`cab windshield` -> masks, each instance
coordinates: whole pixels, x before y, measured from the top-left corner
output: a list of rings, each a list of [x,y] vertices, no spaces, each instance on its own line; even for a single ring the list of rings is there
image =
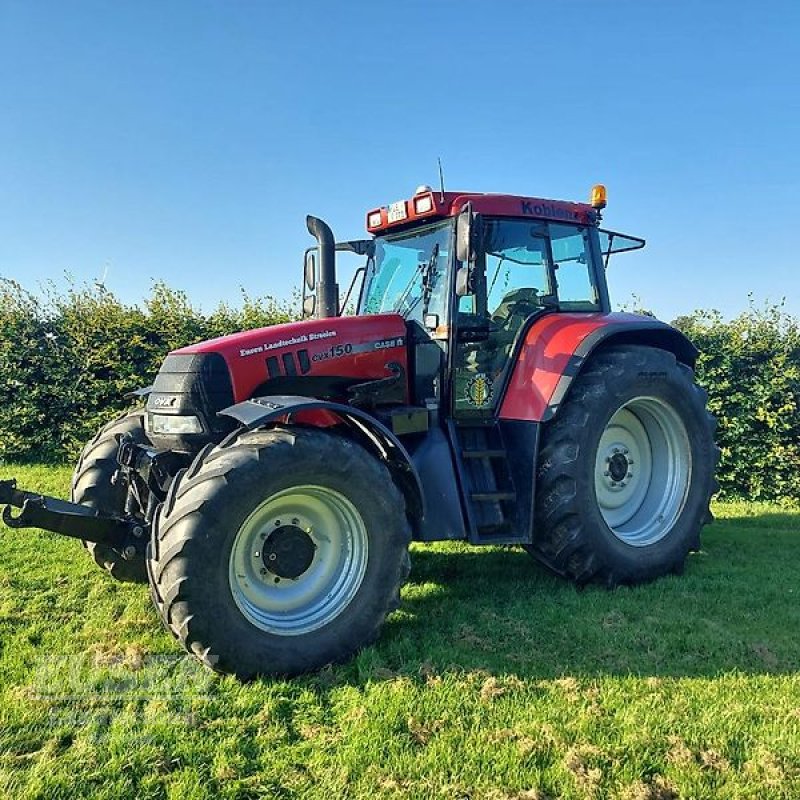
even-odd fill
[[[377,237],[374,241],[374,252],[367,265],[360,307],[361,314],[399,313],[407,319],[422,323],[426,314],[436,314],[443,318],[446,309],[447,289],[446,273],[452,236],[453,219],[393,235]]]

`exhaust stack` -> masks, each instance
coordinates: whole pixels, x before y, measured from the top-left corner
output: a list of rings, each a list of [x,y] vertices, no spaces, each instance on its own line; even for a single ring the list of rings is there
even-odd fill
[[[338,287],[336,283],[335,258],[335,241],[331,228],[321,219],[308,215],[306,220],[309,233],[316,238],[319,248],[319,263],[317,281],[317,306],[314,316],[321,318],[333,317],[338,316]]]

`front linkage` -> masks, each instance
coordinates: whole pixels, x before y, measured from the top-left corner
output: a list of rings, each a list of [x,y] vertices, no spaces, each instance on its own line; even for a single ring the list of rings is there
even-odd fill
[[[128,559],[144,558],[152,518],[158,504],[163,498],[173,474],[169,469],[176,454],[158,452],[134,442],[129,435],[120,437],[118,455],[119,470],[114,477],[114,481],[124,481],[129,490],[124,514],[105,514],[92,507],[18,489],[16,479],[0,480],[0,506],[5,506],[2,512],[2,521],[10,528],[38,528],[80,540],[109,546]],[[12,514],[12,506],[21,510],[17,515]]]

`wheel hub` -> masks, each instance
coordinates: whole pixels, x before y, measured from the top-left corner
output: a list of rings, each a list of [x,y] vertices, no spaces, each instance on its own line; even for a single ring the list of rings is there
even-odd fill
[[[638,469],[637,461],[641,456],[636,443],[623,431],[615,430],[612,435],[606,434],[604,443],[598,456],[598,477],[606,491],[617,494],[625,490],[628,495],[633,489]]]
[[[262,558],[265,568],[276,577],[295,580],[306,572],[313,562],[316,546],[310,536],[299,527],[291,524],[281,526],[275,529],[264,542],[262,553]]]
[[[611,479],[618,482],[622,481],[627,476],[629,469],[629,462],[626,456],[622,452],[618,452],[611,456],[608,465],[608,469]]]

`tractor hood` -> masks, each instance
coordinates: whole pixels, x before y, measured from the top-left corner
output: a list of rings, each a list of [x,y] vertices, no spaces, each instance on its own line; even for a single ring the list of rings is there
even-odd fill
[[[399,365],[403,372],[407,372],[406,325],[402,317],[395,314],[304,320],[243,332],[211,340],[177,350],[170,354],[165,362],[196,362],[198,356],[211,356],[214,361],[223,360],[230,376],[234,400],[238,402],[259,394],[297,393],[320,397],[337,395],[349,385],[387,377],[397,372],[390,364]],[[158,379],[153,391],[158,392]]]

